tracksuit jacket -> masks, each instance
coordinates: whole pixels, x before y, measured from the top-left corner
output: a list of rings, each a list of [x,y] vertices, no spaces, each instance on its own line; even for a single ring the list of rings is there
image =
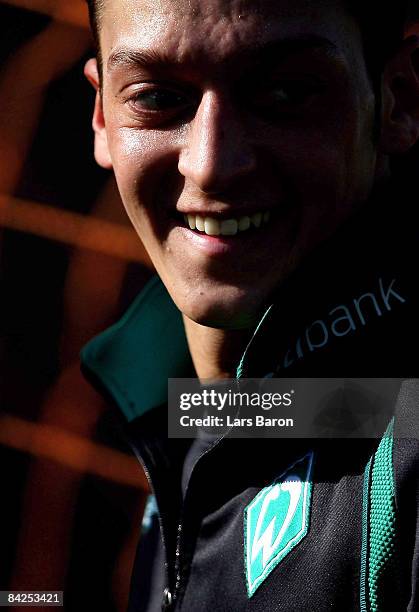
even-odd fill
[[[187,612],[325,612],[330,610],[378,612],[419,611],[419,473],[418,278],[416,260],[418,229],[414,207],[399,185],[388,185],[316,252],[278,289],[237,366],[237,377],[389,377],[403,379],[386,430],[375,439],[233,439],[229,434],[218,438],[202,435],[193,441],[167,438],[167,379],[194,376],[180,314],[157,277],[145,287],[121,321],[90,342],[81,353],[84,374],[115,404],[118,424],[145,470],[153,492],[147,503],[131,581],[129,612],[155,612],[166,609]]]

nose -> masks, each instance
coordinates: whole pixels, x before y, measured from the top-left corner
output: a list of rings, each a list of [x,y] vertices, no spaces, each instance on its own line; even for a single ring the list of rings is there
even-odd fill
[[[181,174],[186,178],[190,180],[202,191],[208,193],[216,193],[227,189],[238,179],[253,171],[256,166],[256,159],[253,149],[248,141],[243,123],[238,112],[229,100],[221,99],[213,90],[204,93],[196,113],[186,137],[186,141],[180,153],[178,167]]]

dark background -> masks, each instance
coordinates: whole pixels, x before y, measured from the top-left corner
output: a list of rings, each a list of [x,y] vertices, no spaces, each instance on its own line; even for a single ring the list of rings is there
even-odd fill
[[[122,475],[118,483],[119,460],[128,459],[129,451],[108,427],[108,409],[99,396],[85,383],[79,371],[78,353],[84,342],[117,319],[152,272],[140,244],[137,253],[106,254],[112,240],[104,230],[99,250],[57,239],[55,227],[47,213],[51,210],[75,213],[79,223],[94,217],[130,231],[111,177],[94,163],[91,124],[94,92],[83,76],[83,65],[92,52],[84,2],[33,2],[0,3],[0,211],[8,204],[13,212],[13,224],[3,218],[0,222],[0,475],[1,483],[0,560],[0,590],[65,590],[65,610],[124,610],[145,493],[143,474],[133,458],[127,465],[130,476]],[[54,430],[89,444],[100,453],[103,468],[117,474],[111,480],[92,472],[87,463],[84,469],[78,465],[77,447],[58,444]],[[34,209],[34,228],[22,225],[22,212]],[[36,228],[38,220],[44,228],[42,237]],[[107,448],[118,451],[108,457]]]

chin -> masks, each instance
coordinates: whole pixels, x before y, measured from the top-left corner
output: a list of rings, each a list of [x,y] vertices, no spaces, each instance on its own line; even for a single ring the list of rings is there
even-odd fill
[[[243,295],[241,291],[238,295],[231,295],[227,289],[222,297],[218,295],[212,299],[205,293],[197,291],[195,296],[189,295],[187,300],[179,302],[175,299],[174,301],[184,316],[203,326],[221,329],[246,329],[255,326],[259,321],[264,309],[262,304],[262,300],[256,300],[254,293]]]

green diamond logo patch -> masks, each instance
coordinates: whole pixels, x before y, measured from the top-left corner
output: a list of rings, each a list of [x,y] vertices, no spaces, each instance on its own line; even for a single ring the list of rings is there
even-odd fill
[[[244,511],[245,567],[248,596],[251,597],[262,583],[276,566],[307,534],[309,524],[311,495],[311,475],[313,459],[313,453],[309,453],[291,466],[275,480],[273,484],[261,490]]]

